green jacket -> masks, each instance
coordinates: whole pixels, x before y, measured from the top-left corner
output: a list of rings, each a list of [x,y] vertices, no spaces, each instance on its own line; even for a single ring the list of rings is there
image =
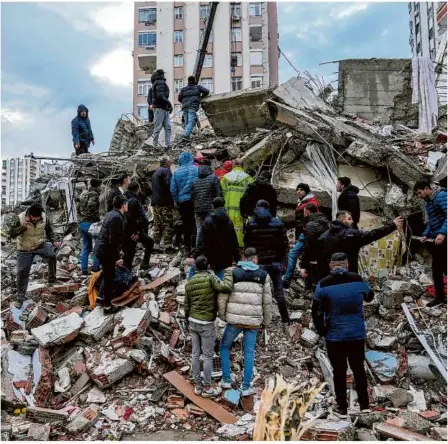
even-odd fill
[[[91,187],[87,190],[84,190],[81,194],[79,202],[77,207],[78,215],[78,222],[96,222],[100,220],[99,213],[99,190]]]
[[[233,285],[232,271],[229,267],[225,272],[224,280],[222,281],[210,272],[206,271],[197,272],[186,284],[186,294],[184,307],[185,317],[187,321],[190,316],[199,320],[212,322],[216,319],[218,308],[218,293],[231,293]]]

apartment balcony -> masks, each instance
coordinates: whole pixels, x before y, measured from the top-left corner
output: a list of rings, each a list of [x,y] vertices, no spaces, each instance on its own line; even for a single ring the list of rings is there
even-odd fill
[[[157,68],[157,55],[154,53],[143,53],[137,55],[138,59],[139,68],[144,71],[151,72],[155,71]]]

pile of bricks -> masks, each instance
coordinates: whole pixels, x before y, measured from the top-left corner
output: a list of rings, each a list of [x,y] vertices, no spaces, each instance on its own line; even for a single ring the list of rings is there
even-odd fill
[[[151,315],[149,310],[144,310],[136,308],[127,308],[121,314],[121,320],[118,326],[118,335],[112,339],[112,346],[117,349],[123,346],[130,347],[137,344],[149,326]]]
[[[31,329],[39,327],[43,325],[47,319],[48,316],[46,312],[43,308],[42,306],[36,305],[28,318],[27,327],[29,329]]]
[[[49,401],[53,393],[54,379],[54,375],[52,362],[49,350],[39,346],[35,351],[33,358],[34,382],[35,380],[34,393],[33,393],[36,406],[45,406]]]

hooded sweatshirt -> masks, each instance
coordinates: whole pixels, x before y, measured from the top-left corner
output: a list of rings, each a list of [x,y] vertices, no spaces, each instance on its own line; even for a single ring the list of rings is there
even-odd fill
[[[172,178],[170,188],[173,199],[175,204],[179,204],[191,200],[191,195],[192,183],[198,176],[198,167],[193,165],[193,156],[188,152],[183,152],[179,158],[179,168],[175,172]]]
[[[209,95],[209,90],[200,85],[199,85],[194,82],[189,82],[188,85],[181,89],[180,93],[178,96],[178,100],[182,105],[182,110],[190,109],[198,112],[201,98],[203,98]]]
[[[89,147],[94,138],[90,122],[88,115],[88,111],[87,107],[81,104],[78,108],[77,113],[78,115],[71,121],[73,142],[75,146],[76,145],[82,143]],[[81,117],[81,112],[85,111],[87,114],[85,118]]]
[[[357,228],[360,218],[360,205],[358,196],[359,188],[353,185],[349,185],[347,188],[342,191],[338,199],[338,211],[347,211],[351,213],[353,221],[354,228]]]
[[[253,183],[248,186],[240,202],[240,208],[241,214],[245,217],[253,216],[257,202],[262,199],[267,201],[269,204],[269,211],[272,216],[276,217],[277,203],[277,193],[267,178],[260,176]]]
[[[209,212],[213,210],[212,203],[213,199],[217,197],[221,197],[222,193],[218,178],[213,173],[213,171],[210,166],[203,165],[198,167],[198,177],[193,181],[192,186],[191,196],[194,203],[194,212]]]
[[[233,167],[233,162],[230,160],[226,161],[225,161],[222,167],[217,169],[215,172],[215,174],[221,182],[222,177],[226,174],[232,171]]]

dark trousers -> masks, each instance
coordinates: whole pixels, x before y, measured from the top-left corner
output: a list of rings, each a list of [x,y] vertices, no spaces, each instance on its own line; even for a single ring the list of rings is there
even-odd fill
[[[144,233],[139,233],[139,238],[137,242],[134,241],[127,237],[124,238],[123,247],[123,251],[124,255],[123,258],[124,266],[130,271],[132,271],[132,267],[134,256],[135,258],[137,243],[140,242],[144,246],[145,250],[142,265],[145,266],[149,265],[150,257],[153,250],[154,244],[154,240]]]
[[[439,246],[432,244],[428,244],[428,249],[432,255],[432,276],[433,278],[436,296],[436,300],[441,301],[445,301],[444,278],[447,274],[447,242],[446,240]]]
[[[79,143],[80,147],[79,148],[75,148],[76,154],[78,157],[81,154],[89,153],[87,144],[85,142],[81,142]]]
[[[196,242],[196,227],[194,211],[194,205],[192,200],[188,200],[181,203],[179,203],[179,212],[181,216],[183,225],[184,244],[188,251],[195,246]]]
[[[333,378],[337,405],[342,410],[347,410],[347,385],[346,381],[347,373],[347,358],[353,373],[356,386],[356,390],[358,395],[358,400],[361,410],[369,408],[369,403],[367,387],[367,377],[365,371],[364,364],[365,356],[364,352],[365,340],[356,340],[354,341],[348,341],[334,342],[326,341],[328,357],[333,368]]]
[[[114,257],[114,258],[99,256],[98,259],[100,263],[102,268],[103,278],[103,306],[106,308],[111,307],[111,300],[113,289],[115,276],[116,262],[118,259]]]
[[[284,323],[289,321],[289,316],[286,301],[284,296],[283,283],[280,263],[275,263],[268,265],[261,265],[261,268],[265,270],[269,275],[271,279],[273,287],[273,294],[278,306],[281,317],[282,322]]]

